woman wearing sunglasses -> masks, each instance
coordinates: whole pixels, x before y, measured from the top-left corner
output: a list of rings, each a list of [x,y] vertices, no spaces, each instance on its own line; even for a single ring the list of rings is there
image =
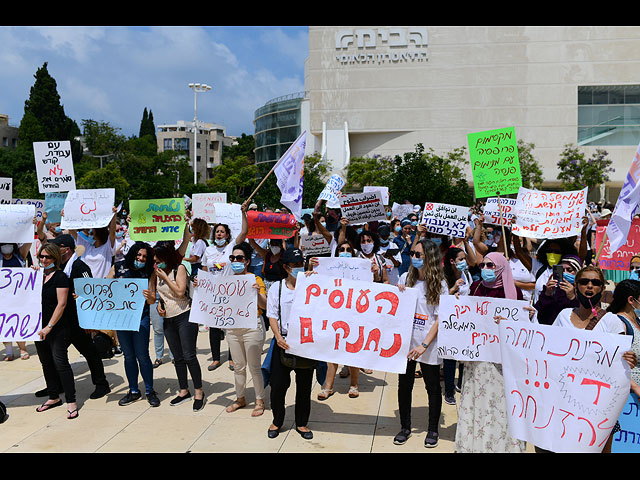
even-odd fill
[[[582,260],[576,255],[564,255],[561,259],[560,263],[563,268],[563,273],[562,278],[558,279],[553,275],[550,276],[543,290],[534,306],[537,312],[537,318],[539,324],[552,325],[559,313],[566,308],[574,308],[579,306],[579,301],[576,294],[575,281],[575,276],[582,268]]]
[[[263,414],[265,406],[264,401],[264,381],[261,369],[261,361],[262,351],[266,335],[266,329],[263,323],[262,314],[266,309],[267,299],[265,285],[262,279],[254,274],[255,281],[252,285],[253,289],[257,290],[257,298],[258,314],[256,320],[256,328],[232,328],[226,330],[226,337],[234,363],[234,377],[236,393],[236,399],[225,411],[231,413],[247,405],[245,394],[247,382],[247,368],[251,373],[255,391],[256,403],[251,415],[255,417]],[[234,275],[247,275],[251,273],[247,270],[251,262],[252,249],[247,242],[236,244],[229,258],[230,264]],[[197,281],[194,281],[194,286],[197,287]]]
[[[66,274],[60,269],[61,259],[60,247],[51,243],[46,243],[40,249],[38,255],[39,267],[43,272],[42,299],[42,328],[38,333],[41,341],[35,342],[36,350],[41,363],[49,397],[36,411],[43,412],[52,408],[63,405],[58,392],[64,392],[67,408],[67,419],[76,419],[78,415],[74,375],[68,359],[68,348],[70,344],[70,330],[65,313],[69,289],[69,280]]]
[[[501,363],[469,361],[464,363],[464,371],[458,411],[458,420],[455,441],[455,451],[462,453],[523,453],[526,449],[526,443],[509,436],[505,394]],[[522,291],[515,285],[509,262],[501,253],[494,252],[486,255],[480,265],[482,279],[473,283],[470,289],[470,295],[474,296],[523,300]]]
[[[401,291],[407,287],[416,289],[420,292],[417,303],[410,349],[406,372],[398,377],[398,400],[401,430],[394,438],[394,444],[403,445],[411,435],[411,414],[412,394],[417,363],[419,362],[427,392],[429,412],[427,434],[423,445],[428,448],[436,447],[438,443],[438,429],[442,406],[442,396],[440,380],[440,371],[441,361],[437,354],[438,308],[440,296],[448,294],[448,289],[442,268],[442,260],[438,246],[429,239],[421,239],[410,249],[411,264],[408,271],[399,278],[398,286]]]

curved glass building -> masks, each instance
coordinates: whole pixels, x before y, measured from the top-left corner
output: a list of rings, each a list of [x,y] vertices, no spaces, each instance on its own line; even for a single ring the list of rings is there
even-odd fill
[[[301,107],[305,92],[299,92],[270,100],[263,106],[255,111],[254,117],[255,135],[255,158],[257,163],[276,161],[282,156],[302,132],[301,127],[302,118]]]

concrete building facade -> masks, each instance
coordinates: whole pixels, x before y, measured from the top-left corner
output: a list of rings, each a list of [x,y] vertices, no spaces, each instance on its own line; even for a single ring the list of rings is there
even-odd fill
[[[8,115],[4,114],[0,114],[0,140],[1,138],[0,148],[16,148],[18,143],[18,127],[12,126],[9,123],[9,119]]]
[[[196,169],[198,177],[198,183],[204,183],[212,177],[212,169],[216,166],[221,164],[223,148],[233,145],[234,138],[226,135],[226,128],[220,125],[198,121],[196,156]],[[193,162],[194,132],[194,122],[179,121],[174,124],[158,125],[157,130],[157,144],[159,153],[169,150],[181,151],[189,159],[191,166]]]
[[[615,200],[640,140],[640,27],[520,27],[449,27],[309,26],[309,56],[305,65],[305,86],[308,115],[300,127],[308,132],[307,153],[324,151],[338,171],[343,169],[349,156],[395,155],[414,150],[417,143],[441,153],[467,145],[467,134],[505,127],[514,127],[518,139],[535,144],[534,155],[542,166],[546,188],[559,187],[557,162],[566,145],[575,145],[589,157],[599,148],[607,151],[616,169],[606,187],[606,196]],[[472,182],[470,167],[466,178]]]

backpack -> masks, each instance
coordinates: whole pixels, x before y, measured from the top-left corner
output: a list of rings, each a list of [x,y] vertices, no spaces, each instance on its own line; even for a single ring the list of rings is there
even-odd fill
[[[618,316],[623,323],[625,324],[626,330],[626,335],[631,335],[632,337],[632,341],[633,343],[634,335],[634,331],[630,321],[623,315],[618,314]]]

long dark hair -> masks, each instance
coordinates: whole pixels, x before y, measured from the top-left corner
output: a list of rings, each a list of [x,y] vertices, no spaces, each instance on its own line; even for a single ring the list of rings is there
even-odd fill
[[[636,299],[640,297],[640,281],[626,279],[617,284],[613,293],[613,300],[607,309],[607,312],[617,313],[624,309],[625,306],[629,297]]]
[[[422,269],[424,276],[426,288],[426,298],[427,304],[438,305],[441,292],[441,287],[444,276],[441,261],[441,256],[439,247],[432,241],[423,237],[419,242],[422,246],[424,254],[424,263]],[[417,283],[419,272],[413,265],[410,265],[405,282],[406,286],[411,288]]]
[[[157,244],[153,253],[160,260],[165,262],[169,271],[176,269],[180,264],[180,259],[177,252],[175,248],[175,243],[171,241],[164,242],[160,242]]]
[[[452,259],[455,262],[456,257],[462,252],[463,253],[465,252],[461,249],[456,247],[450,247],[447,251],[444,257],[444,262],[443,269],[445,278],[449,288],[452,288],[455,283],[458,280],[454,271],[458,268],[450,263]]]
[[[124,257],[125,266],[130,270],[138,271],[146,277],[150,277],[154,270],[154,249],[148,244],[137,240]],[[147,258],[145,266],[141,269],[137,270],[134,266],[134,262],[136,259],[138,252],[143,249],[147,250]]]

